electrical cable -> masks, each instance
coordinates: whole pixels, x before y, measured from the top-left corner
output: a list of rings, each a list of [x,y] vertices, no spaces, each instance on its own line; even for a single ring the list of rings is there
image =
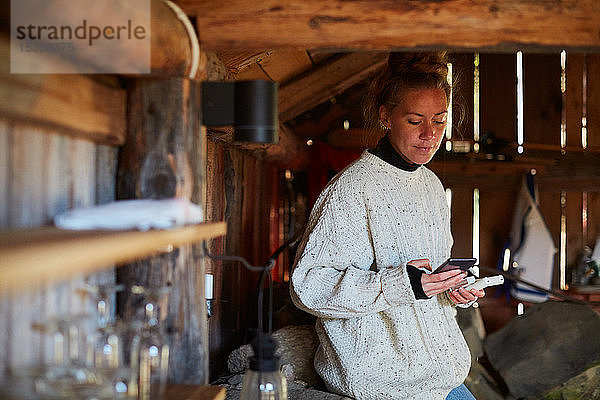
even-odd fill
[[[296,236],[296,237],[286,240],[269,258],[264,266],[255,266],[250,264],[244,257],[227,255],[214,255],[209,252],[205,242],[203,242],[203,247],[205,255],[214,260],[239,262],[246,268],[251,271],[257,272],[261,272],[258,284],[258,322],[257,320],[259,334],[263,334],[263,321],[264,293],[264,283],[267,276],[269,277],[269,311],[268,332],[272,333],[273,287],[270,272],[275,265],[277,257],[285,250],[289,247],[294,245],[300,240],[301,235]]]
[[[485,271],[489,273],[499,274],[499,273],[507,279],[516,282],[518,282],[550,295],[557,297],[570,302],[591,306],[600,304],[600,302],[593,302],[582,300],[572,296],[567,295],[553,290],[547,289],[533,283],[514,276],[510,273],[487,267],[479,265],[480,271]]]
[[[268,325],[268,333],[272,335],[273,317],[272,319],[273,313],[273,281],[272,276],[270,273],[269,276],[268,284],[269,290],[269,305],[268,314],[269,318]]]
[[[239,262],[250,271],[261,272],[258,284],[257,308],[258,313],[257,328],[257,339],[258,360],[264,360],[264,353],[263,342],[265,335],[263,326],[264,296],[264,280],[268,277],[269,298],[268,319],[268,332],[266,337],[270,337],[272,333],[273,323],[273,284],[271,272],[276,263],[278,256],[289,247],[295,245],[302,238],[303,231],[298,236],[285,240],[283,244],[271,255],[264,266],[253,266],[244,258],[240,256],[222,255],[214,255],[209,252],[205,240],[203,243],[204,254],[213,260],[230,261]],[[269,79],[270,77],[262,67],[259,62],[256,63]],[[259,366],[259,377],[262,372],[261,370],[262,366]],[[260,399],[260,389],[257,388],[259,397]]]
[[[316,64],[312,56],[309,51],[310,50],[306,50],[306,53],[313,67],[317,65]]]
[[[223,261],[232,261],[239,262],[246,268],[251,271],[260,272],[266,269],[269,269],[273,267],[274,263],[270,258],[265,266],[254,266],[249,263],[245,258],[239,256],[223,255],[216,255],[210,254],[206,245],[206,242],[203,242],[204,253],[210,258],[214,260]],[[273,265],[268,264],[272,262]]]
[[[275,81],[264,68],[261,63],[262,59],[261,61],[260,59],[256,61],[256,65],[257,64],[259,68],[264,74],[271,82],[275,82]]]

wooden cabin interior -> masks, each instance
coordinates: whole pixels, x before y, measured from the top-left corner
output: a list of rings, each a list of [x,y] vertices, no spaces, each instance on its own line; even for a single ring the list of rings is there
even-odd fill
[[[430,166],[449,191],[455,256],[477,256],[482,267],[497,269],[510,236],[515,202],[527,173],[534,174],[540,208],[556,247],[552,291],[588,301],[600,300],[600,286],[573,287],[572,276],[586,247],[594,248],[600,231],[600,4],[596,0],[546,1],[390,1],[217,2],[202,0],[152,1],[151,73],[140,75],[116,74],[25,74],[10,72],[10,13],[3,9],[1,47],[4,69],[0,77],[0,314],[0,378],[47,360],[49,343],[35,324],[90,311],[90,299],[80,290],[86,285],[113,284],[171,286],[165,322],[171,345],[169,382],[205,385],[227,372],[227,354],[256,336],[258,273],[244,269],[240,263],[207,258],[203,243],[212,255],[241,255],[253,265],[264,265],[275,250],[301,233],[317,195],[331,177],[376,142],[364,130],[360,104],[370,78],[383,66],[390,51],[448,50],[457,84],[453,94],[453,124]],[[232,127],[203,127],[202,88],[205,81],[267,80],[278,83],[279,141],[275,144],[234,143]],[[66,233],[52,227],[54,217],[67,210],[128,199],[158,199],[182,197],[204,208],[204,223],[167,231]],[[289,303],[287,286],[294,255],[293,246],[279,255],[271,274],[274,289],[273,328],[312,322]],[[491,289],[479,305],[489,332],[499,329],[517,314],[516,302]],[[214,292],[209,319],[205,299],[205,273],[213,276]],[[115,313],[121,313],[129,295],[119,293]],[[60,1],[47,0],[46,8],[59,7]]]

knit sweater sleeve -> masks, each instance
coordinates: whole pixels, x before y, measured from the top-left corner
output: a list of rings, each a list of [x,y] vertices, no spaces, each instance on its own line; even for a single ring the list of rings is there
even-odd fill
[[[351,318],[382,311],[394,306],[416,302],[404,264],[376,269],[371,267],[375,264],[374,252],[370,233],[367,208],[360,191],[349,191],[342,185],[333,184],[323,192],[313,210],[302,244],[298,250],[298,254],[291,278],[291,298],[298,307],[321,318]]]

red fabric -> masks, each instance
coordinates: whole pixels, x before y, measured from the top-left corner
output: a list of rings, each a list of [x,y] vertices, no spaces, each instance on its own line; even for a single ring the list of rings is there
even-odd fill
[[[337,173],[355,160],[359,158],[363,151],[358,149],[340,149],[321,142],[315,142],[311,149],[311,163],[308,172],[308,194],[309,208],[312,208],[318,196],[330,179],[329,173]]]

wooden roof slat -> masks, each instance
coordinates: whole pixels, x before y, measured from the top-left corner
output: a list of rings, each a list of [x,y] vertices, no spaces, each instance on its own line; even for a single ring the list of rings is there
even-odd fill
[[[306,52],[302,50],[276,50],[263,53],[263,57],[257,57],[244,69],[239,71],[235,78],[237,80],[250,80],[255,79],[272,80],[281,84],[289,80],[294,76],[302,73],[311,68],[312,64],[310,58]]]
[[[223,63],[229,72],[235,75],[255,64],[259,60],[269,56],[271,52],[267,51],[250,51],[226,49],[217,53],[218,57]]]
[[[288,121],[319,104],[337,95],[357,83],[363,80],[369,75],[381,67],[387,60],[387,52],[355,52],[337,58],[314,68],[308,73],[280,87],[279,92],[279,117],[282,122]]]

